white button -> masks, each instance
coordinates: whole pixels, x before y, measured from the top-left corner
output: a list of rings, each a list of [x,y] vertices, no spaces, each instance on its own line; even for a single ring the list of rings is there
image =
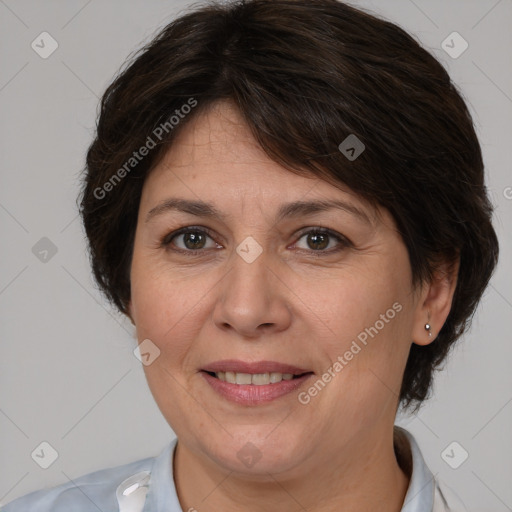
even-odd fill
[[[150,478],[150,471],[143,471],[131,476],[123,481],[118,487],[116,491],[116,495],[119,507],[119,512],[142,512],[148,490],[148,486]]]

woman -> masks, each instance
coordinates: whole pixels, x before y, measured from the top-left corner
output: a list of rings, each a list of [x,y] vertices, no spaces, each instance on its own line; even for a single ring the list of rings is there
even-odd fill
[[[145,373],[155,401],[177,436],[158,457],[94,473],[53,489],[32,493],[9,504],[4,511],[77,511],[94,510],[146,511],[280,510],[422,512],[451,510],[445,492],[432,476],[411,433],[393,426],[398,406],[416,408],[428,397],[433,375],[467,325],[496,265],[498,248],[484,183],[481,151],[467,107],[442,66],[399,27],[333,0],[253,0],[199,8],[169,24],[112,83],[104,95],[95,139],[88,151],[81,207],[95,277],[108,298],[135,323]]]

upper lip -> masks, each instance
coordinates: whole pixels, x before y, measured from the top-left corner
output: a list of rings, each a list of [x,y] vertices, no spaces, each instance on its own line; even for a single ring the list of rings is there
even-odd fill
[[[238,360],[230,359],[228,360],[221,360],[210,363],[201,369],[204,371],[212,372],[229,371],[237,373],[241,373],[258,374],[275,372],[278,373],[298,375],[311,372],[311,370],[304,369],[293,365],[272,361],[262,360],[264,361],[248,362]]]

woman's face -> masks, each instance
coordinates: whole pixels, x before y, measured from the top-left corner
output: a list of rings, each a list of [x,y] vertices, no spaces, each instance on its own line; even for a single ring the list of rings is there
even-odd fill
[[[392,428],[403,372],[411,342],[420,322],[424,322],[420,293],[413,292],[407,251],[390,215],[384,210],[376,211],[348,190],[343,191],[315,177],[301,177],[282,168],[263,153],[236,112],[228,103],[218,103],[212,111],[188,123],[168,154],[145,181],[140,205],[131,272],[131,316],[136,326],[139,343],[144,341],[145,373],[156,403],[184,446],[197,455],[228,470],[256,473],[303,470],[342,452],[348,456],[359,445],[379,439]],[[320,208],[317,203],[338,202],[336,207]],[[236,379],[239,383],[224,382],[221,378]],[[224,376],[213,371],[237,372]]]

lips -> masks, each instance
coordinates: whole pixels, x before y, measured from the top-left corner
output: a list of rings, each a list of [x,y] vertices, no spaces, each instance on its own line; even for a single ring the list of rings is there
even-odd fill
[[[289,364],[271,361],[246,362],[238,360],[222,360],[207,365],[199,372],[205,380],[217,394],[240,405],[248,405],[252,406],[267,403],[294,392],[313,376],[313,372],[303,368]]]

